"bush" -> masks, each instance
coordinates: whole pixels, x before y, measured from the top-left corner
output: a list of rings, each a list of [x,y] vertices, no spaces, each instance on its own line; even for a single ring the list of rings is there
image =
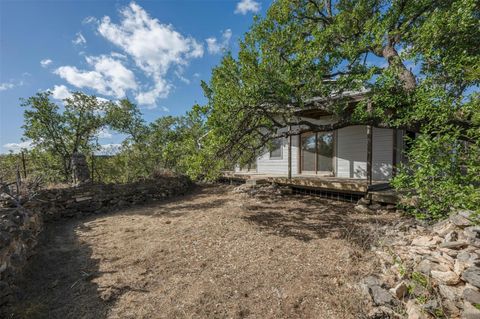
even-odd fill
[[[473,143],[461,141],[459,132],[445,127],[445,131],[435,135],[423,134],[417,137],[412,143],[412,147],[408,154],[408,164],[402,167],[393,182],[394,186],[408,198],[415,197],[415,205],[405,206],[406,210],[412,213],[418,218],[430,220],[437,220],[445,218],[455,209],[468,209],[480,213],[480,161],[479,142]]]

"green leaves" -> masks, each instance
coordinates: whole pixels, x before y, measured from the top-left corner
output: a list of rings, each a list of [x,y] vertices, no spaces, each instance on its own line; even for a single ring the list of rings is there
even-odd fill
[[[64,179],[66,181],[70,180],[71,176],[70,160],[73,153],[78,151],[86,153],[91,152],[95,146],[96,134],[105,124],[105,119],[102,114],[109,103],[100,101],[94,96],[90,96],[77,92],[73,93],[71,97],[64,100],[64,106],[61,108],[50,100],[51,92],[41,92],[36,95],[27,99],[23,100],[22,106],[26,108],[24,115],[24,137],[31,139],[38,150],[46,152],[57,158],[57,161],[61,163]]]

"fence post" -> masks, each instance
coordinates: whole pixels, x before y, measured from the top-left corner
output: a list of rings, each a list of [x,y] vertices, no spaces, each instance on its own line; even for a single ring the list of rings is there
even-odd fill
[[[24,151],[22,149],[21,154],[21,156],[23,169],[24,175],[23,173],[25,180],[27,177],[26,162],[25,155]]]
[[[93,185],[94,182],[95,167],[94,160],[94,154],[92,151],[91,158],[91,181]]]

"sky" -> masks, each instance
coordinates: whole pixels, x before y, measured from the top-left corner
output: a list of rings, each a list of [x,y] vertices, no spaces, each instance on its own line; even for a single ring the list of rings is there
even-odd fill
[[[252,24],[254,15],[263,15],[270,4],[271,0],[227,0],[111,1],[76,0],[24,1],[0,0],[0,154],[18,150],[29,145],[29,141],[22,141],[23,110],[20,98],[27,98],[41,91],[52,90],[52,99],[59,103],[73,91],[80,91],[111,100],[128,98],[139,106],[147,123],[165,115],[183,115],[193,104],[206,102],[200,86],[200,80],[208,81],[213,67],[218,64],[223,54],[229,49],[234,55],[238,50],[238,41]],[[99,135],[101,144],[108,146],[120,143],[123,136],[104,129]]]

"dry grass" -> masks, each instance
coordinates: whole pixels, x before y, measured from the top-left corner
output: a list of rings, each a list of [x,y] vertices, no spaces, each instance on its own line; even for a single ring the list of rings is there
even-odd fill
[[[80,221],[68,221],[50,226],[45,233],[46,238],[29,268],[23,285],[25,302],[17,307],[17,316],[32,318],[327,318],[362,318],[369,309],[356,285],[359,279],[372,272],[376,266],[373,254],[368,251],[374,229],[381,224],[389,223],[395,217],[390,215],[374,216],[356,214],[351,204],[306,197],[267,199],[246,198],[232,192],[230,186],[203,187],[191,195],[165,202]]]

